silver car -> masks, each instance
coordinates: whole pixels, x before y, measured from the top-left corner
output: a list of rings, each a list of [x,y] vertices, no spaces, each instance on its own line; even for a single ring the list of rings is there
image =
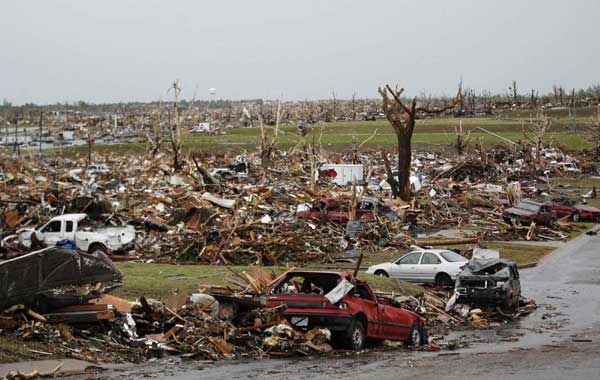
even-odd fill
[[[401,279],[407,281],[419,283],[431,283],[444,286],[451,286],[453,285],[457,275],[468,262],[466,258],[452,251],[448,250],[423,249],[408,253],[393,262],[383,263],[371,266],[365,273]]]

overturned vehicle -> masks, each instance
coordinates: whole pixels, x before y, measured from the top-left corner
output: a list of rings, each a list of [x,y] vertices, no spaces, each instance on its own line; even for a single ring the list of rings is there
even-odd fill
[[[484,260],[473,260],[468,263],[463,270],[457,277],[455,287],[457,298],[456,302],[477,306],[497,306],[505,310],[515,310],[519,305],[521,293],[521,289],[517,265],[512,261],[504,259],[486,259]]]
[[[33,252],[25,255],[1,262],[0,267],[0,308],[4,308],[19,304],[44,312],[57,308],[74,305],[82,304],[122,285],[122,274],[105,254],[100,252],[89,254],[79,250],[52,247]]]

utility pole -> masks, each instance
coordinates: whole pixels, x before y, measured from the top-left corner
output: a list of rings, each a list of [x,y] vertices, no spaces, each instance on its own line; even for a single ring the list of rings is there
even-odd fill
[[[18,154],[17,155],[20,157],[20,148],[18,142],[18,120],[19,120],[17,116],[15,116],[14,121],[14,147],[13,152]]]
[[[39,152],[40,158],[41,160],[42,152],[42,137],[43,119],[43,111],[40,111],[39,126]]]
[[[571,95],[572,101],[571,99],[572,105],[572,115],[575,125],[576,123],[576,103],[575,88],[573,88],[572,91],[572,97]]]

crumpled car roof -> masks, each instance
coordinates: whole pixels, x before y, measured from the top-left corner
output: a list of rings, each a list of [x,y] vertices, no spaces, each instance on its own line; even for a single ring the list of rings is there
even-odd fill
[[[472,260],[467,263],[464,270],[475,274],[476,273],[497,265],[503,267],[515,265],[513,261],[505,259],[500,259],[492,258],[490,259]]]
[[[15,304],[20,304],[43,311],[51,308],[83,303],[98,296],[105,291],[111,290],[122,285],[123,275],[108,257],[102,253],[90,254],[79,250],[56,247],[51,247],[20,256],[0,263],[0,307],[9,307]],[[105,285],[101,290],[88,292],[82,295],[75,292],[63,291],[71,287],[77,287],[99,283]]]

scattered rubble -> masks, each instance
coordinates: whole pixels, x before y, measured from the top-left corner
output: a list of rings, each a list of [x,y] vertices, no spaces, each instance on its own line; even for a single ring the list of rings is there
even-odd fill
[[[164,163],[164,157],[96,157],[94,166],[87,166],[85,159],[71,160],[60,157],[17,160],[1,155],[0,228],[0,271],[48,255],[69,257],[68,263],[88,263],[105,254],[114,260],[141,260],[145,262],[216,264],[257,264],[251,274],[234,272],[226,278],[231,287],[203,289],[194,294],[177,294],[163,302],[142,298],[133,305],[118,299],[102,301],[113,285],[97,284],[105,280],[74,278],[70,270],[64,283],[31,289],[19,286],[20,294],[4,299],[0,317],[3,333],[27,340],[42,340],[54,354],[97,362],[141,361],[171,353],[199,360],[329,353],[336,345],[329,330],[317,327],[306,332],[291,328],[284,315],[284,307],[267,307],[265,297],[279,278],[261,269],[260,265],[301,265],[308,262],[333,263],[339,255],[406,249],[416,244],[420,246],[473,243],[489,240],[565,240],[572,228],[573,213],[544,224],[505,220],[504,211],[525,201],[546,207],[551,198],[580,198],[584,195],[563,187],[549,188],[548,177],[582,175],[564,165],[550,167],[549,162],[531,164],[527,158],[510,151],[492,151],[482,157],[460,160],[435,154],[413,154],[413,199],[409,202],[391,198],[385,165],[391,159],[380,152],[349,156],[293,148],[291,152],[274,152],[269,167],[261,167],[259,154],[206,154],[184,161],[183,170],[176,172]],[[428,349],[451,348],[438,337],[450,329],[488,328],[502,325],[536,309],[535,301],[520,300],[513,313],[480,305],[457,304],[445,309],[454,292],[441,288],[428,288],[418,298],[394,294],[378,294],[390,303],[422,315],[430,332]],[[342,184],[332,181],[333,173],[320,173],[318,168],[343,168],[344,164],[363,165],[362,181]],[[418,234],[446,228],[466,230],[467,238],[445,240],[417,239]],[[17,272],[23,281],[32,277],[13,269],[3,277],[2,288],[9,288],[7,281]],[[59,305],[39,301],[50,294],[60,299],[78,300]],[[36,253],[30,251],[58,243],[62,248],[49,248]],[[93,249],[92,243],[104,244],[101,249]],[[79,226],[82,220],[89,220],[91,225]],[[57,233],[52,240],[45,232]],[[68,248],[85,248],[88,253]]]
[[[369,169],[363,185],[357,183],[354,196],[349,187],[336,185],[325,178],[315,181],[311,160],[305,160],[306,152],[280,152],[266,171],[255,164],[261,159],[256,154],[236,155],[207,155],[197,158],[180,173],[174,173],[161,157],[98,158],[93,169],[87,168],[84,160],[73,161],[59,157],[36,160],[15,160],[3,155],[0,203],[0,255],[25,253],[30,249],[18,241],[30,239],[33,225],[45,225],[42,229],[50,228],[52,219],[68,213],[85,214],[97,229],[111,226],[111,231],[135,231],[135,241],[115,246],[106,241],[93,246],[103,248],[114,260],[139,258],[156,262],[243,263],[279,264],[310,261],[333,262],[336,253],[351,249],[364,252],[407,247],[415,243],[416,233],[445,228],[467,229],[481,240],[514,240],[565,239],[572,226],[564,219],[531,227],[513,222],[502,211],[524,198],[542,203],[558,197],[582,197],[563,188],[549,189],[542,165],[530,167],[521,159],[513,159],[509,154],[489,153],[490,160],[455,160],[432,154],[415,154],[413,171],[420,187],[411,203],[391,198],[382,153],[361,154],[358,161]],[[90,249],[77,235],[91,230],[75,227],[71,233],[66,222],[60,237],[74,242],[79,248]],[[324,162],[345,162],[346,158],[337,154],[322,154],[317,158]],[[554,175],[578,175],[577,173],[554,171]],[[38,239],[48,243],[40,230]],[[586,215],[581,207],[578,216]]]

